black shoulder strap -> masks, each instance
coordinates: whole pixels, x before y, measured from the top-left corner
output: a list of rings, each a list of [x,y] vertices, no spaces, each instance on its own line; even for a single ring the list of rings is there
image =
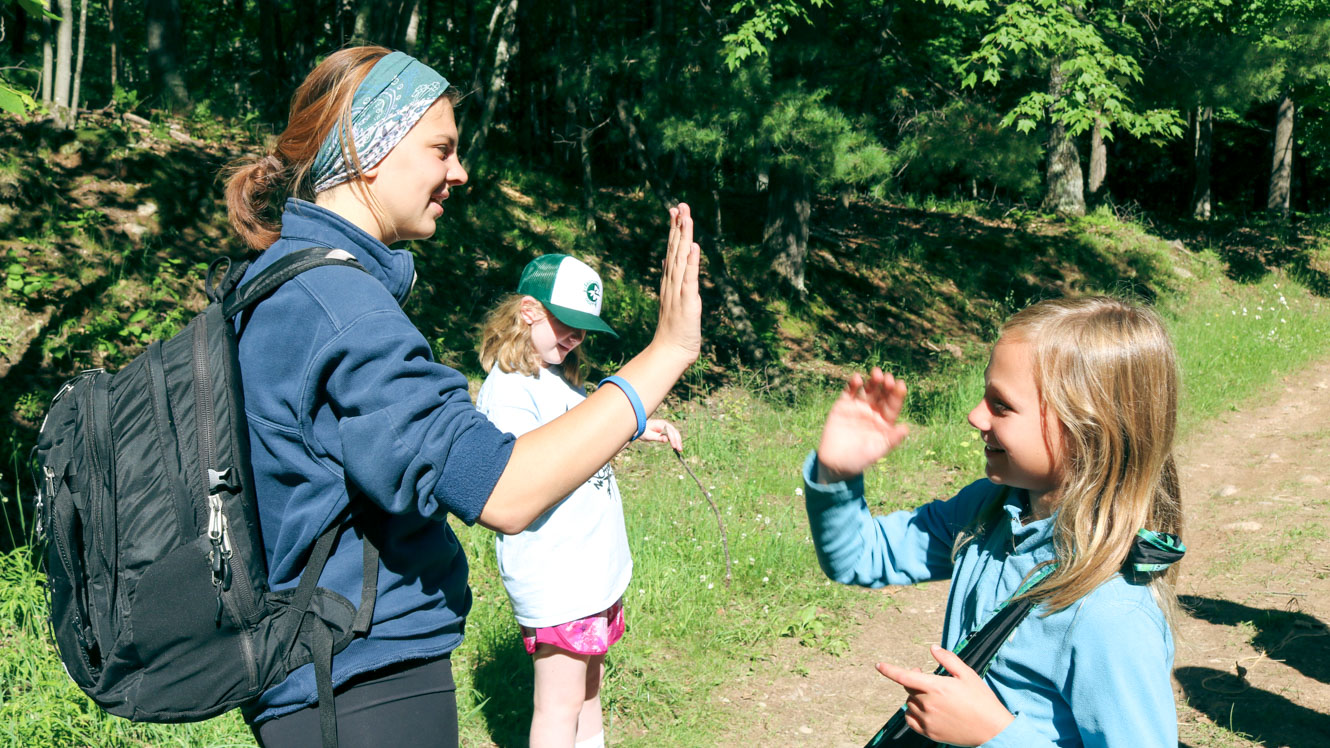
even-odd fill
[[[291,253],[279,259],[259,273],[255,278],[241,286],[223,301],[222,311],[225,318],[229,319],[255,304],[287,281],[308,270],[322,266],[337,265],[356,268],[366,272],[364,267],[354,260],[329,257],[329,253],[339,251],[326,248],[310,248]]]

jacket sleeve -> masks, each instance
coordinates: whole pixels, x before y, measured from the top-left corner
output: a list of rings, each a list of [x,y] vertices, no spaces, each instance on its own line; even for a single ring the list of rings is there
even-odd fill
[[[805,498],[812,538],[819,564],[828,577],[837,582],[877,588],[888,584],[897,585],[949,578],[952,571],[951,551],[956,536],[975,514],[981,501],[992,492],[981,488],[990,484],[983,480],[972,485],[950,500],[931,502],[913,510],[902,510],[883,516],[872,516],[865,501],[862,475],[830,485],[816,483],[816,455],[813,451],[804,464]]]
[[[310,421],[334,422],[312,417],[326,408],[334,411],[336,434],[306,430],[311,449],[338,458],[349,480],[389,513],[417,513],[440,519],[448,511],[469,524],[476,521],[511,454],[514,437],[498,430],[471,404],[465,376],[434,361],[428,342],[396,306],[364,312],[339,328],[314,356],[303,385]]]

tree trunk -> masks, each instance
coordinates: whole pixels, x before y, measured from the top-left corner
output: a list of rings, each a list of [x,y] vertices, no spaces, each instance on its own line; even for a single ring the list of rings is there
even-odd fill
[[[54,26],[50,19],[43,15],[41,19],[43,34],[43,69],[41,81],[41,94],[42,102],[49,105],[53,100],[54,57],[53,50]],[[56,12],[55,0],[48,0],[47,7],[51,12]]]
[[[62,17],[58,23],[54,78],[53,85],[52,109],[57,127],[68,128],[73,125],[73,118],[70,110],[73,61],[73,0],[58,0],[58,14]]]
[[[1290,208],[1293,149],[1293,133],[1295,109],[1293,101],[1288,94],[1284,94],[1279,102],[1274,142],[1273,156],[1267,203],[1267,209],[1284,217],[1288,216]]]
[[[482,77],[478,68],[475,89],[480,92],[482,99],[478,120],[474,125],[468,123],[471,135],[465,152],[475,154],[482,149],[495,113],[513,50],[513,44],[519,0],[505,0],[496,4],[491,19],[485,48],[494,50],[488,69],[488,75]]]
[[[1107,153],[1104,135],[1104,123],[1097,119],[1091,131],[1091,144],[1089,170],[1086,199],[1092,205],[1098,204],[1103,198],[1102,190],[1106,177],[1106,167]]]
[[[1195,180],[1191,203],[1191,211],[1194,218],[1204,221],[1211,219],[1212,211],[1211,178],[1213,131],[1213,106],[1205,106],[1197,110],[1194,137],[1194,164]]]
[[[110,79],[111,99],[114,103],[116,85],[118,84],[118,69],[120,64],[119,55],[119,30],[116,23],[116,9],[115,0],[107,0],[108,27],[110,62]]]
[[[419,0],[412,0],[409,4],[409,13],[406,17],[406,21],[402,33],[402,41],[399,48],[408,54],[415,55],[420,21]]]
[[[811,178],[802,169],[778,166],[771,170],[771,185],[768,198],[768,210],[763,239],[773,258],[773,271],[802,296],[806,294],[805,267],[811,210]]]
[[[322,24],[322,18],[318,11],[318,4],[313,2],[294,2],[295,18],[290,34],[291,40],[287,56],[288,94],[296,89],[307,74],[312,70],[317,50],[317,33]]]
[[[81,85],[81,78],[83,69],[86,33],[87,29],[87,8],[89,0],[80,0],[79,33],[73,79],[73,89],[71,99],[71,125],[77,118],[77,113],[80,105]]]
[[[419,43],[424,55],[429,56],[432,45],[436,10],[434,0],[425,0],[425,6],[421,26],[421,31]],[[447,70],[454,70],[452,50],[455,45],[448,44]],[[446,39],[452,39],[451,35],[446,35]],[[446,30],[451,31],[450,27]]]
[[[150,81],[154,92],[163,107],[174,112],[182,111],[189,106],[190,98],[182,76],[181,65],[184,49],[184,38],[179,0],[146,0],[145,9],[147,52]]]
[[[282,48],[283,43],[280,28],[280,10],[276,5],[276,0],[258,0],[259,21],[258,26],[259,35],[258,44],[261,68],[264,76],[268,81],[279,81],[282,85],[267,85],[259,88],[259,102],[266,120],[277,122],[282,121],[287,113],[283,93],[286,89],[287,76]]]
[[[22,58],[26,53],[26,38],[28,22],[28,15],[22,5],[16,3],[11,5],[14,16],[14,23],[8,34],[11,46],[10,51],[13,58]]]
[[[1054,60],[1050,76],[1050,94],[1052,98],[1050,112],[1053,118],[1048,145],[1046,192],[1043,204],[1043,210],[1069,216],[1081,216],[1085,214],[1084,181],[1074,140],[1070,137],[1064,124],[1056,120],[1065,79],[1060,60]]]

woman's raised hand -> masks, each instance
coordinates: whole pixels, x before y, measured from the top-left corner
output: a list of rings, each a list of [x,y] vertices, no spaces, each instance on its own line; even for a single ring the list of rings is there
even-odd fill
[[[693,222],[688,204],[682,203],[670,209],[670,225],[660,289],[660,304],[658,324],[653,343],[676,348],[685,361],[685,367],[697,359],[701,346],[701,303],[698,285],[700,258],[700,246],[693,241]]]
[[[906,384],[874,367],[866,382],[859,373],[852,375],[842,393],[830,410],[817,451],[818,471],[817,480],[822,483],[840,481],[859,474],[902,442],[908,433],[907,425],[897,423],[906,395]]]

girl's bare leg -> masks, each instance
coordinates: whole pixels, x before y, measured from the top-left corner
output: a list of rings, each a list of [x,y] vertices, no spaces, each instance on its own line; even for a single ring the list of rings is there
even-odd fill
[[[535,669],[534,686],[534,708],[529,738],[531,748],[571,748],[578,737],[580,716],[587,701],[591,656],[579,655],[541,643],[532,657]],[[599,722],[599,704],[597,695],[597,719]]]
[[[576,742],[580,744],[603,733],[603,725],[600,690],[604,669],[604,655],[594,655],[589,658],[585,679],[585,696],[578,719]]]

